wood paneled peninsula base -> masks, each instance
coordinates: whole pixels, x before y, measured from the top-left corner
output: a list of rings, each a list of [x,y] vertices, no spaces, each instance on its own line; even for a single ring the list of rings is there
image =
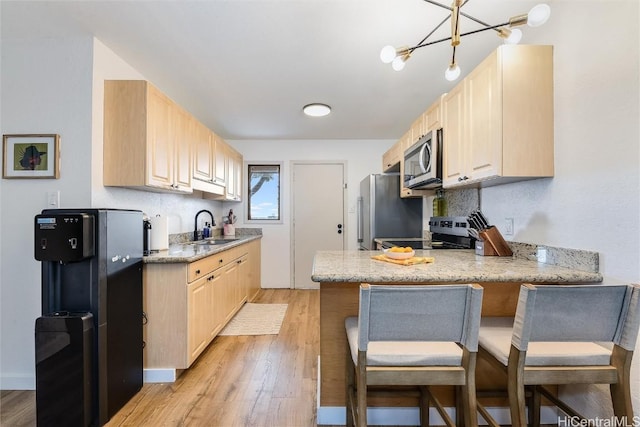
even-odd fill
[[[345,361],[346,343],[344,318],[358,314],[359,283],[384,284],[427,284],[480,283],[484,289],[482,316],[514,316],[520,285],[524,283],[544,283],[567,284],[598,283],[603,280],[600,273],[541,263],[516,257],[485,257],[475,255],[474,250],[425,250],[416,252],[416,256],[430,256],[435,258],[435,263],[403,266],[370,259],[380,251],[318,251],[315,256],[311,280],[320,283],[320,351],[318,424],[339,424],[344,421],[345,392]],[[483,360],[478,360],[476,382],[479,390],[506,389],[506,379]],[[382,396],[369,399],[369,406],[386,408],[395,407],[417,407],[417,400],[410,392],[405,395]],[[435,392],[446,406],[454,406],[453,387],[439,387]],[[496,399],[488,406],[502,406],[506,403],[501,399]]]

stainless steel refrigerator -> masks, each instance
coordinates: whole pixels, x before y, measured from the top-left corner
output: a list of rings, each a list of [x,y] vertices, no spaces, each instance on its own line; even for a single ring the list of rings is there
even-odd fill
[[[358,199],[358,244],[360,250],[375,250],[376,246],[374,242],[375,238],[421,238],[423,231],[423,203],[422,198],[400,198],[400,177],[398,173],[385,173],[383,174],[373,174],[366,177],[360,182],[360,195]]]

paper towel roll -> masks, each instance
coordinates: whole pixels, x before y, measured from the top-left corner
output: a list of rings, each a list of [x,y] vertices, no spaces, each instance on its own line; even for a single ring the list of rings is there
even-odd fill
[[[168,249],[168,217],[158,215],[150,218],[151,226],[150,250],[163,250]]]

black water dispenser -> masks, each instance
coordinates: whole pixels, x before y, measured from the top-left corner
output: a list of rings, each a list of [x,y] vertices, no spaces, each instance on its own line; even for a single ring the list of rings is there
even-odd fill
[[[108,209],[53,209],[44,211],[35,217],[34,257],[42,262],[42,316],[36,320],[35,334],[36,344],[36,408],[38,425],[102,426],[141,389],[143,376],[142,297],[142,274],[143,232],[141,211]]]

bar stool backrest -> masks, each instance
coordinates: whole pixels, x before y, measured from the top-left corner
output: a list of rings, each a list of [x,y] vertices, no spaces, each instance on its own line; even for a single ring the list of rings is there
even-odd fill
[[[514,324],[512,343],[518,350],[526,351],[530,341],[565,342],[612,342],[629,351],[634,351],[640,324],[640,287],[631,285],[582,285],[578,286],[560,285],[538,285],[524,284],[521,288]]]
[[[444,341],[460,343],[471,351],[477,352],[482,296],[482,288],[477,285],[386,286],[382,285],[362,285],[360,291],[358,350],[366,351],[370,341]]]

